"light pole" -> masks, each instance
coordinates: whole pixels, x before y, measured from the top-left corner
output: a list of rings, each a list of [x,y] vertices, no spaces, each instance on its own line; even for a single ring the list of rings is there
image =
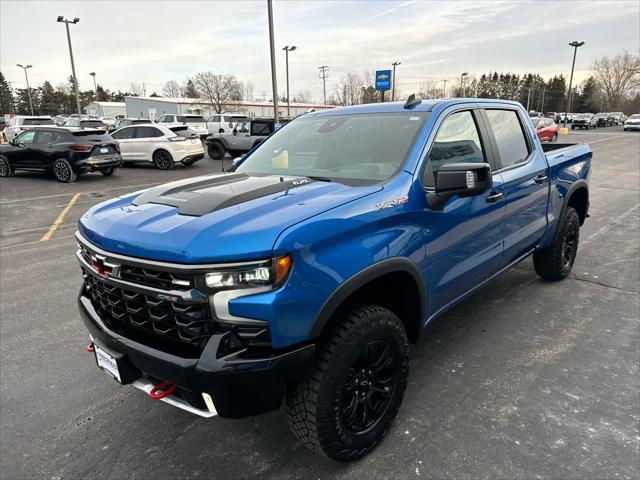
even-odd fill
[[[445,78],[443,81],[443,98],[446,98],[446,85],[447,81]]]
[[[326,98],[326,79],[328,78],[329,74],[328,75],[329,67],[326,65],[324,65],[317,68],[320,70],[319,77],[323,82],[323,94],[324,104],[325,110],[327,105]]]
[[[570,79],[568,92],[567,99],[567,106],[564,119],[563,126],[566,130],[566,123],[567,117],[569,113],[571,96],[572,81],[574,72],[575,62],[577,52],[577,48],[582,46],[586,43],[583,41],[580,42],[576,41],[571,42],[567,45],[574,47],[574,52],[572,65]]]
[[[69,49],[72,71],[76,101],[77,111],[80,116],[81,114],[81,110],[79,96],[78,87],[78,83],[76,75],[72,48],[70,35],[69,24],[76,24],[81,20],[77,17],[72,20],[68,20],[61,16],[57,16],[57,22],[61,23],[65,23]]]
[[[274,119],[275,124],[279,125],[278,103],[277,80],[276,75],[275,52],[273,28],[273,13],[272,0],[267,0],[268,14],[269,37],[270,43],[271,72],[272,80]]]
[[[392,63],[393,68],[392,89],[392,102],[395,101],[395,92],[396,74],[396,67],[402,63],[398,61]]]
[[[29,83],[28,78],[27,69],[32,68],[32,65],[28,65],[24,66],[20,64],[16,65],[24,70],[28,94],[29,101],[30,105],[31,115],[34,116],[34,112],[32,100]]]
[[[461,75],[461,80],[462,98],[466,97],[465,96],[465,92],[464,77],[468,76],[468,74],[467,72],[463,72]]]
[[[285,51],[286,59],[286,78],[287,100],[287,115],[289,118],[291,117],[290,112],[290,104],[289,81],[289,73],[288,52],[296,50],[297,46],[286,46],[282,49]]]
[[[98,101],[98,97],[96,81],[95,76],[96,78],[96,73],[94,72],[90,72],[89,75],[93,77],[94,89],[96,102]]]

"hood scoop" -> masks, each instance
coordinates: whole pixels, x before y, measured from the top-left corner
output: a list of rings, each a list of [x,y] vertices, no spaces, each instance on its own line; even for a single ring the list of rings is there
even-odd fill
[[[307,177],[277,176],[255,176],[244,173],[235,173],[201,177],[175,182],[149,189],[134,199],[131,204],[138,206],[150,203],[176,207],[181,215],[194,216],[201,216],[236,205],[270,195],[287,191],[314,182]]]

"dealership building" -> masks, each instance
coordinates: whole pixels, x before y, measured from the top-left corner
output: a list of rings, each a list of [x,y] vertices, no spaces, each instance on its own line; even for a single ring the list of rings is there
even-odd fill
[[[123,116],[126,114],[126,106],[125,102],[91,102],[85,109],[85,113],[90,116],[106,117],[110,117]]]
[[[165,114],[200,114],[206,118],[216,113],[213,107],[202,99],[184,98],[149,97],[125,96],[126,117],[146,118],[154,120]],[[240,114],[250,117],[273,117],[273,102],[245,101],[234,101],[225,105],[224,113]],[[334,106],[295,103],[291,102],[290,107],[291,118],[305,113],[312,109],[317,110],[335,108]],[[279,103],[278,108],[279,116],[287,117],[287,103]]]

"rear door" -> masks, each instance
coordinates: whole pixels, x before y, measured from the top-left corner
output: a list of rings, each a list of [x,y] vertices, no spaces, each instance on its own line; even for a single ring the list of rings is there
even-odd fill
[[[49,164],[49,156],[52,155],[55,142],[59,137],[54,131],[48,130],[37,130],[34,142],[32,145],[33,157],[34,161],[42,168],[47,168]]]
[[[534,133],[524,115],[517,107],[507,107],[500,105],[495,108],[487,107],[482,112],[487,126],[491,143],[496,156],[497,168],[503,179],[506,204],[506,216],[503,228],[504,246],[503,266],[513,262],[536,246],[547,228],[547,209],[549,194],[549,174],[547,161],[541,150],[536,149],[533,140]]]
[[[164,134],[160,129],[150,125],[146,126],[135,126],[134,141],[136,159],[151,161],[154,151],[161,146],[157,144],[164,140]]]

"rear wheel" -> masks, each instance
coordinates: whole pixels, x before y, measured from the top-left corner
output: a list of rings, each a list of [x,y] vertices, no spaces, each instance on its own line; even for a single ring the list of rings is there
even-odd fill
[[[53,165],[53,173],[57,180],[63,183],[71,183],[76,181],[77,175],[73,170],[70,163],[65,159],[57,159]]]
[[[218,142],[214,142],[208,145],[208,153],[210,158],[214,160],[221,160],[224,158],[226,151],[222,144]]]
[[[105,176],[112,176],[116,169],[115,167],[110,167],[105,169],[100,170],[100,173]]]
[[[163,150],[157,150],[153,155],[153,162],[159,169],[164,170],[169,170],[173,168],[174,162],[172,156],[167,151]]]
[[[0,177],[9,177],[14,175],[14,171],[12,166],[8,158],[3,155],[0,155]]]
[[[318,347],[315,367],[307,377],[288,389],[286,402],[290,428],[299,441],[309,448],[332,459],[340,461],[354,460],[367,454],[380,442],[391,426],[402,402],[408,374],[409,362],[408,342],[403,324],[393,312],[376,305],[366,305],[354,309],[346,315]]]
[[[575,260],[577,253],[579,241],[579,227],[580,229],[579,217],[575,209],[571,207],[567,207],[560,221],[555,239],[551,245],[543,249],[536,251],[533,256],[534,267],[536,271],[543,279],[556,281],[564,279],[569,275]]]

